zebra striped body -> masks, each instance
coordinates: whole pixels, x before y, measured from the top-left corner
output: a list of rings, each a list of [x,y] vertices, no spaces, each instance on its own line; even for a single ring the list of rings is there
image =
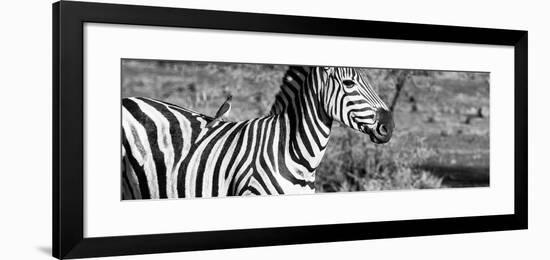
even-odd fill
[[[123,98],[122,131],[123,149],[122,199],[133,199],[230,196],[241,195],[301,194],[314,193],[315,170],[319,165],[326,149],[333,120],[337,120],[353,128],[371,135],[371,139],[383,142],[389,140],[388,134],[376,139],[380,120],[376,118],[378,108],[388,109],[377,96],[361,97],[368,90],[356,89],[346,92],[341,83],[342,76],[322,68],[290,68],[285,75],[281,89],[270,114],[264,117],[238,122],[218,122],[209,127],[205,127],[213,118],[167,103],[147,98]],[[342,70],[340,74],[346,73],[357,76],[352,69]],[[389,137],[393,126],[393,120],[389,126],[387,122],[384,127],[390,127]],[[354,82],[358,83],[361,78],[354,78]]]

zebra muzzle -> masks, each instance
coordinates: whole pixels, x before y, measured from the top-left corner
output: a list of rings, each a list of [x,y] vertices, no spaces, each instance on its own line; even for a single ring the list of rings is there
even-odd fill
[[[371,134],[371,139],[374,139],[373,142],[380,143],[384,143],[388,142],[391,138],[393,133],[394,125],[393,116],[391,112],[385,109],[380,109],[377,114],[378,116],[378,120],[375,128],[372,135]]]

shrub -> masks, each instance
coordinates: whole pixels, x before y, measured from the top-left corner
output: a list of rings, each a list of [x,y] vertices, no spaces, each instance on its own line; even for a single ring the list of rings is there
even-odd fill
[[[404,151],[391,144],[381,146],[370,143],[369,138],[347,130],[334,131],[346,133],[334,133],[336,141],[331,139],[330,154],[327,150],[327,155],[317,172],[316,181],[317,192],[367,191],[406,189],[427,189],[444,187],[442,183],[443,179],[435,176],[429,172],[415,167],[435,155],[434,151],[426,146],[424,139],[420,138],[416,140],[417,144],[415,148],[409,151]],[[350,147],[349,143],[356,144]],[[362,146],[366,149],[357,149]],[[356,145],[360,142],[364,145]]]

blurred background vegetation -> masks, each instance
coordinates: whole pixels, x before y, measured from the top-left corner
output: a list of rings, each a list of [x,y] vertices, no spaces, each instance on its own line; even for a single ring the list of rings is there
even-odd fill
[[[334,123],[326,154],[318,170],[315,183],[317,192],[437,188],[489,186],[489,73],[385,69],[360,69],[366,74],[381,97],[394,111],[395,129],[393,138],[388,144],[380,145],[373,144],[367,136]],[[246,120],[267,114],[279,89],[283,75],[288,67],[279,65],[236,64],[140,60],[123,59],[122,64],[122,97],[141,96],[155,98],[186,107],[210,116],[214,115],[229,94],[233,95],[232,110],[228,118],[232,121]]]

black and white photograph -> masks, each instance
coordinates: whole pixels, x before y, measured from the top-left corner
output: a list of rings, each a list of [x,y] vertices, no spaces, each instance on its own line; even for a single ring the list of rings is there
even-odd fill
[[[2,210],[0,259],[57,259],[256,260],[420,259],[424,260],[515,259],[549,259],[548,238],[550,227],[548,150],[550,146],[548,67],[550,41],[548,8],[544,1],[405,1],[221,0],[199,1],[150,0],[26,0],[6,2],[2,9],[2,138]]]
[[[490,187],[489,153],[490,149],[490,72],[299,65],[232,63],[200,61],[153,60],[122,58],[121,63],[122,117],[121,134],[121,200],[215,197],[259,195],[284,195],[341,192],[382,191]]]

